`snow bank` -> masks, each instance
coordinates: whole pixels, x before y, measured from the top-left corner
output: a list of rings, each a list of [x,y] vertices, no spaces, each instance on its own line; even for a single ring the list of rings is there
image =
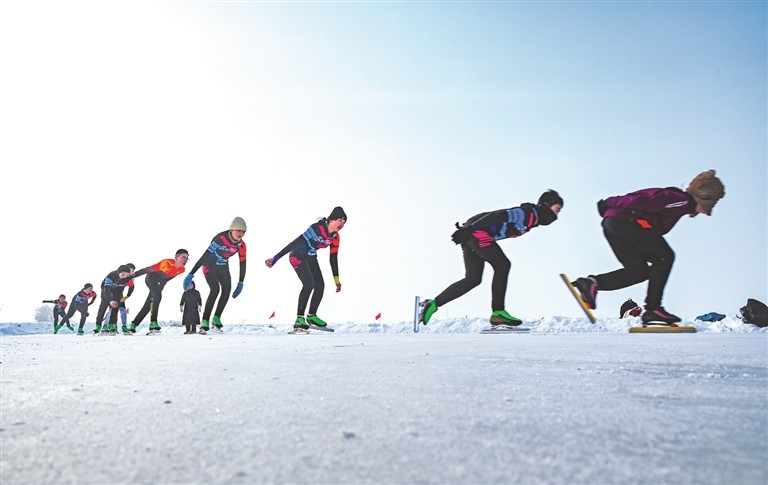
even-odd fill
[[[637,317],[625,319],[611,318],[599,318],[595,324],[591,324],[587,319],[561,316],[554,316],[526,322],[524,326],[530,328],[532,332],[543,333],[626,333],[631,326],[641,326],[641,319]],[[441,334],[460,333],[478,333],[489,326],[487,318],[436,318],[427,326],[420,326],[420,333],[437,333]],[[718,322],[684,321],[682,325],[695,326],[698,332],[711,333],[750,333],[757,332],[768,333],[768,328],[760,328],[751,324],[745,324],[738,315],[731,315]],[[413,333],[413,322],[395,323],[356,323],[330,324],[339,333],[364,334],[404,334]],[[53,323],[10,323],[0,324],[0,335],[24,335],[53,333]],[[289,325],[244,324],[224,325],[224,332],[230,334],[281,334],[291,329]],[[177,323],[161,322],[164,334],[184,333],[184,328]],[[92,333],[93,324],[87,322],[84,328],[87,334]],[[60,330],[59,335],[74,333],[65,327]],[[146,331],[149,324],[142,324],[140,331]]]

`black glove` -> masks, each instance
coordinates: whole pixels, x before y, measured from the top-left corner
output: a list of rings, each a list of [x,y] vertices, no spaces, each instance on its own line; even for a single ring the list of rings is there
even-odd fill
[[[597,204],[597,208],[600,216],[604,217],[609,207],[607,205],[605,201],[601,199]]]
[[[453,242],[458,245],[466,243],[471,238],[473,231],[472,226],[461,227],[457,221],[456,225],[457,229],[451,236]]]

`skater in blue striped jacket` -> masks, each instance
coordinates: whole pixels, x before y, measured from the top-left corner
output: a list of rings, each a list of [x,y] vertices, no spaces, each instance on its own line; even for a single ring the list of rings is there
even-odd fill
[[[338,262],[338,253],[340,241],[339,231],[344,227],[347,220],[347,216],[343,209],[337,206],[331,212],[327,218],[323,218],[312,225],[273,257],[264,261],[269,269],[284,255],[289,254],[289,260],[302,284],[298,300],[297,315],[294,325],[295,330],[303,331],[313,327],[322,329],[327,327],[327,323],[316,314],[323,297],[325,285],[317,258],[317,250],[323,248],[330,247],[330,262],[337,293],[341,290]],[[305,317],[308,302],[309,310]]]
[[[457,223],[457,230],[451,235],[454,243],[461,246],[466,270],[464,278],[450,285],[433,299],[425,300],[420,312],[419,321],[426,325],[438,308],[462,296],[479,285],[482,280],[485,262],[489,263],[494,271],[492,283],[492,313],[490,319],[492,325],[516,326],[522,324],[521,320],[509,314],[505,309],[505,299],[507,284],[511,263],[497,243],[500,240],[522,236],[535,227],[548,225],[555,221],[563,206],[563,200],[556,191],[550,190],[543,193],[536,204],[524,203],[517,207],[478,214],[470,218],[461,226]]]

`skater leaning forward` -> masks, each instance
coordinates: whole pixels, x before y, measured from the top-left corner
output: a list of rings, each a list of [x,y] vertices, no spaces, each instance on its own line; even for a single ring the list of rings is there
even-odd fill
[[[623,267],[611,272],[579,278],[572,283],[579,291],[586,305],[595,310],[597,292],[622,289],[647,280],[648,284],[645,302],[645,310],[641,317],[644,323],[654,322],[673,326],[682,320],[662,307],[662,297],[674,260],[674,254],[664,237],[684,215],[694,217],[699,214],[711,215],[714,205],[725,195],[724,186],[713,170],[708,170],[696,176],[685,191],[674,187],[644,189],[624,195],[609,197],[597,203],[598,212],[603,217],[602,224],[604,234],[615,255]]]
[[[96,335],[102,331],[102,322],[109,307],[113,308],[112,309],[105,331],[115,335],[116,331],[116,325],[118,313],[119,303],[123,293],[123,289],[133,277],[130,267],[126,265],[120,265],[117,270],[110,272],[104,279],[101,284],[102,294],[100,304],[96,317],[96,323],[93,331]]]
[[[490,264],[494,272],[492,283],[492,312],[490,320],[491,325],[519,325],[523,322],[505,311],[505,296],[511,263],[498,244],[499,240],[522,236],[535,227],[548,225],[556,220],[563,206],[563,200],[556,191],[550,190],[543,193],[536,204],[524,203],[517,207],[478,214],[470,218],[461,226],[457,223],[457,229],[452,235],[453,242],[461,246],[466,270],[464,278],[450,285],[432,300],[425,300],[420,315],[420,322],[426,325],[438,308],[462,296],[481,284],[485,262]]]
[[[209,320],[213,312],[213,330],[221,333],[222,329],[221,317],[229,299],[232,283],[228,261],[231,257],[237,255],[239,260],[239,278],[236,288],[232,294],[232,298],[237,298],[243,289],[246,272],[246,246],[243,238],[247,228],[246,223],[242,217],[235,217],[231,222],[229,230],[221,232],[214,236],[208,248],[190,271],[184,280],[184,290],[188,289],[196,271],[202,267],[204,276],[209,286],[209,293],[205,304],[200,327],[200,333],[205,333],[211,328]],[[218,298],[218,302],[214,312],[214,306]]]
[[[129,333],[129,329],[127,325],[127,313],[126,300],[131,296],[135,289],[134,280],[130,279],[127,284],[128,291],[127,295],[122,295],[122,289],[120,299],[118,303],[118,309],[122,325],[122,330],[123,334]],[[127,263],[126,265],[129,269],[132,276],[134,275],[136,267],[131,263]],[[111,316],[111,307],[107,312],[105,319],[109,319]]]
[[[62,320],[60,325],[55,330],[56,334],[65,324],[71,330],[73,329],[69,323],[74,314],[79,311],[81,315],[79,325],[77,332],[80,336],[84,334],[84,326],[88,313],[88,307],[95,301],[97,294],[90,283],[86,283],[80,291],[73,297],[72,302],[66,315]]]
[[[174,258],[165,259],[151,266],[136,271],[133,276],[136,277],[146,275],[145,282],[149,290],[149,294],[143,306],[135,316],[129,329],[130,334],[134,333],[146,315],[151,313],[149,332],[154,333],[161,331],[158,321],[159,306],[162,299],[162,292],[166,284],[172,279],[185,271],[185,266],[188,260],[189,255],[187,249],[178,249],[175,254]]]
[[[66,310],[68,303],[66,300],[66,295],[62,294],[55,300],[42,300],[42,303],[49,303],[54,304],[53,311],[53,320],[54,334],[58,333],[60,327],[58,324],[59,317],[63,318],[62,319],[62,327],[65,323]],[[74,330],[68,322],[67,322],[66,324],[70,330]]]
[[[273,267],[282,256],[289,254],[289,260],[302,284],[302,288],[299,294],[296,319],[293,329],[306,330],[312,326],[320,328],[326,327],[327,323],[320,318],[316,314],[323,297],[325,286],[322,273],[317,258],[317,250],[323,248],[330,247],[330,263],[337,293],[341,290],[338,261],[338,253],[340,241],[339,231],[344,227],[347,220],[347,216],[343,209],[337,205],[328,216],[309,226],[307,230],[290,243],[273,257],[264,261],[268,268]],[[305,318],[305,312],[309,302],[309,310]]]

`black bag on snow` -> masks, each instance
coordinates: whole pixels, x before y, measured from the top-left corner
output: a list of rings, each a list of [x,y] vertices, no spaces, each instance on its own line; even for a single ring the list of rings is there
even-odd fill
[[[746,323],[754,324],[760,327],[768,327],[768,306],[757,300],[750,298],[744,307],[740,308],[740,312],[742,316],[742,320]]]

